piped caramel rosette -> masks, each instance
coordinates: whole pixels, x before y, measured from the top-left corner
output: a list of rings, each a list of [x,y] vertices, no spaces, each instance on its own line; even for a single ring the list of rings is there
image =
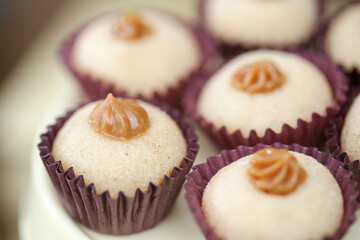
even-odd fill
[[[289,194],[297,189],[298,186],[303,183],[307,176],[306,172],[299,164],[294,156],[285,149],[265,148],[255,153],[250,161],[250,168],[248,169],[248,173],[252,182],[258,189],[267,193],[274,194],[284,195]]]
[[[143,133],[149,128],[150,124],[149,119],[147,113],[144,108],[141,107],[136,100],[128,99],[122,99],[116,98],[110,93],[105,100],[98,104],[94,109],[91,114],[89,119],[92,127],[99,133],[105,136],[110,137],[121,140],[134,138],[139,136]]]
[[[236,89],[245,91],[251,94],[259,93],[263,93],[270,92],[282,86],[285,81],[285,77],[272,61],[268,60],[262,60],[245,66],[240,68],[233,76],[231,83],[232,86]]]
[[[131,41],[138,40],[150,34],[151,33],[151,29],[150,28],[144,21],[139,13],[134,11],[124,13],[113,25],[112,28],[112,34],[116,37],[122,40]]]

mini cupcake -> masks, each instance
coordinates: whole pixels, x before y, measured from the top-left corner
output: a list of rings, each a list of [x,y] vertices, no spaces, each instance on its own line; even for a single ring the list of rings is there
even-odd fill
[[[191,25],[163,11],[147,8],[132,10],[123,10],[114,12],[98,17],[84,26],[74,34],[61,46],[61,57],[66,65],[80,83],[89,97],[94,100],[106,97],[108,92],[113,92],[115,96],[121,96],[134,97],[149,100],[159,100],[173,105],[177,105],[185,85],[194,77],[213,50],[212,43],[206,37],[200,27]]]
[[[360,186],[360,162],[359,164],[360,155],[359,148],[360,150],[359,140],[360,132],[358,128],[360,121],[359,117],[360,115],[360,89],[358,88],[352,90],[346,103],[341,111],[330,127],[326,129],[326,135],[328,140],[327,145],[330,151],[334,157],[346,164],[346,168],[353,172],[353,179],[357,181]],[[359,203],[360,202],[360,198],[358,198]]]
[[[325,23],[319,37],[320,48],[329,56],[331,60],[342,68],[349,76],[351,80],[358,83],[360,80],[360,34],[357,23],[360,22],[360,1],[355,1],[352,3],[347,5],[340,10],[331,18],[329,22]]]
[[[297,143],[309,146],[317,146],[323,135],[323,131],[328,124],[329,117],[334,116],[344,101],[347,88],[347,80],[340,71],[321,55],[304,52],[293,53],[274,50],[256,50],[238,56],[232,59],[207,79],[200,79],[192,86],[188,90],[184,100],[184,105],[187,113],[199,123],[222,148],[231,148],[241,145],[254,145],[258,143],[270,144],[274,142],[291,143]]]
[[[224,151],[219,155],[208,158],[207,162],[194,167],[194,171],[187,175],[187,182],[185,186],[188,204],[206,239],[315,239],[340,239],[355,220],[355,213],[357,206],[355,199],[358,193],[355,189],[356,182],[351,179],[351,172],[343,168],[343,164],[335,159],[329,154],[323,153],[314,148],[306,148],[299,145],[283,145],[278,143],[271,146],[260,144],[254,147],[240,146],[233,150]]]
[[[47,170],[64,204],[70,215],[85,225],[100,232],[114,234],[126,234],[140,231],[152,227],[164,217],[171,207],[183,183],[185,174],[190,170],[198,150],[197,139],[193,127],[187,124],[178,111],[166,110],[167,112],[151,104],[136,100],[115,98],[110,93],[105,100],[87,104],[57,120],[56,124],[49,127],[47,132],[41,136],[42,141],[39,145],[40,155]]]
[[[323,3],[323,0],[294,0],[272,1],[263,1],[251,0],[245,1],[223,0],[203,0],[200,4],[200,13],[207,31],[213,36],[215,40],[225,47],[225,54],[230,53],[237,49],[251,49],[260,47],[283,48],[295,47],[308,44],[316,31]]]

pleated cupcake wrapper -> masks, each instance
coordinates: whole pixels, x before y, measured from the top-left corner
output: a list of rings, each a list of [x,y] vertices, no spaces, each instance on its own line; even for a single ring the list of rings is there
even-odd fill
[[[171,110],[167,107],[161,108],[166,111],[177,123],[181,129],[187,143],[187,155],[182,161],[180,166],[174,168],[170,176],[165,175],[160,186],[153,183],[149,183],[148,192],[143,192],[138,188],[134,197],[127,197],[123,192],[119,192],[118,198],[111,199],[108,190],[100,194],[96,193],[94,184],[85,185],[83,175],[75,176],[72,167],[66,170],[62,168],[61,162],[54,159],[52,152],[52,145],[57,134],[64,124],[76,110],[70,111],[63,117],[57,119],[55,124],[48,127],[46,133],[41,135],[41,141],[38,146],[40,152],[40,156],[49,175],[60,197],[65,208],[71,216],[86,226],[100,232],[110,234],[126,234],[135,233],[152,227],[165,217],[171,208],[182,186],[186,174],[190,171],[199,148],[194,128],[187,123],[178,110]]]
[[[314,112],[309,122],[299,119],[296,127],[292,127],[287,124],[284,124],[280,133],[276,133],[270,128],[266,130],[263,137],[258,136],[254,129],[251,131],[248,137],[244,137],[240,130],[230,133],[225,126],[218,128],[201,116],[197,109],[199,96],[202,89],[206,82],[211,76],[203,76],[197,79],[195,83],[188,88],[183,100],[184,108],[188,115],[197,121],[197,122],[220,147],[224,149],[234,148],[240,145],[252,146],[258,143],[271,144],[275,142],[280,142],[286,144],[296,143],[307,146],[317,146],[321,141],[324,135],[324,130],[329,124],[329,120],[335,116],[340,109],[341,105],[346,101],[346,95],[348,88],[347,79],[342,72],[323,55],[301,51],[292,51],[291,53],[298,55],[313,63],[324,73],[330,84],[333,92],[334,100],[334,105],[326,110],[326,115],[322,116]]]
[[[241,44],[231,45],[225,43],[219,40],[214,39],[213,37],[212,41],[215,42],[219,49],[219,51],[225,59],[229,59],[239,54],[249,51],[255,50],[261,48],[267,48],[284,50],[293,49],[300,49],[304,50],[312,47],[315,43],[318,30],[320,26],[316,26],[316,27],[310,35],[309,38],[295,45],[278,47],[260,45],[256,45],[250,46]],[[199,14],[201,23],[206,27],[205,12],[205,8],[208,0],[199,0],[198,9]],[[320,20],[324,11],[326,4],[326,0],[315,0],[318,2],[319,10],[318,15],[318,19]],[[208,34],[210,37],[211,35],[209,32]]]
[[[325,133],[327,141],[326,144],[332,155],[332,156],[340,161],[345,163],[345,168],[349,170],[353,173],[352,179],[358,182],[357,190],[360,191],[360,164],[359,159],[351,162],[348,157],[347,153],[342,151],[340,145],[340,137],[345,118],[354,100],[360,92],[360,88],[359,86],[353,89],[352,89],[348,96],[347,100],[337,117],[332,121],[330,126],[326,129]],[[360,195],[357,200],[360,202]]]
[[[323,54],[327,55],[326,46],[325,47],[326,36],[327,32],[332,21],[334,19],[341,14],[343,10],[344,10],[352,5],[360,2],[359,0],[355,0],[348,3],[343,6],[337,11],[328,19],[323,21],[320,27],[319,27],[316,39],[316,43],[317,49],[319,49]],[[351,69],[350,71],[346,69],[339,65],[338,67],[345,73],[350,80],[351,85],[359,85],[360,83],[360,70],[356,68]],[[331,59],[330,56],[329,59]]]
[[[195,25],[193,26],[187,23],[183,20],[179,18],[161,10],[157,10],[162,14],[166,14],[170,17],[175,19],[186,27],[189,28],[196,38],[199,44],[202,56],[202,59],[199,67],[182,79],[179,80],[177,84],[168,88],[165,93],[156,92],[155,91],[151,97],[147,97],[140,94],[136,96],[129,96],[126,91],[126,89],[121,90],[112,83],[107,82],[103,79],[94,77],[89,74],[78,71],[76,67],[72,62],[72,55],[76,40],[86,26],[86,24],[72,34],[64,42],[61,46],[59,54],[64,64],[79,83],[90,100],[98,100],[106,97],[109,92],[112,92],[114,96],[121,97],[129,97],[151,101],[153,100],[166,103],[174,107],[180,108],[181,98],[187,86],[192,80],[197,78],[197,76],[203,69],[207,61],[211,58],[216,55],[216,47],[214,42],[205,32],[200,25]]]
[[[257,151],[266,147],[271,147],[285,149],[305,154],[314,158],[326,167],[332,173],[340,187],[343,195],[344,203],[344,215],[341,224],[333,236],[324,237],[323,239],[330,240],[341,239],[350,226],[356,219],[355,212],[358,205],[355,199],[359,194],[355,189],[357,183],[353,180],[351,178],[352,173],[344,168],[344,164],[335,159],[329,154],[318,151],[316,148],[308,148],[296,144],[290,145],[276,143],[272,145],[259,144],[253,147],[240,146],[232,150],[223,150],[220,155],[213,156],[208,158],[206,163],[200,164],[195,166],[193,171],[186,176],[187,181],[184,186],[186,191],[185,197],[188,203],[188,205],[193,215],[206,238],[211,240],[220,239],[208,223],[202,211],[202,198],[205,187],[214,175],[222,168],[241,158],[254,153]]]

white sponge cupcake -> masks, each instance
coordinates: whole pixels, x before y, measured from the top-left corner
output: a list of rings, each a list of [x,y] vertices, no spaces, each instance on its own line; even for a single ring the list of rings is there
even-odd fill
[[[209,157],[207,162],[194,167],[194,171],[188,174],[185,186],[188,204],[206,239],[254,239],[258,240],[273,239],[340,239],[354,220],[357,204],[355,199],[358,193],[355,189],[356,182],[351,179],[352,173],[344,169],[344,164],[336,160],[329,154],[323,153],[314,148],[306,148],[299,145],[285,145],[276,143],[270,146],[261,144],[251,147],[240,146],[232,150],[225,150],[220,155]]]
[[[104,233],[117,234],[127,234],[141,231],[157,224],[166,214],[170,210],[183,183],[185,174],[190,170],[198,150],[197,139],[193,127],[187,124],[178,111],[157,107],[139,100],[115,98],[110,93],[105,100],[87,104],[57,120],[56,124],[48,128],[48,132],[42,135],[42,141],[39,145],[40,155],[65,207],[71,216],[90,228]]]
[[[89,22],[74,34],[62,45],[61,56],[66,65],[80,83],[87,94],[93,100],[106,97],[108,92],[113,92],[115,96],[139,97],[148,100],[159,100],[173,105],[177,105],[185,85],[193,79],[212,50],[211,44],[199,26],[194,26],[163,11],[150,8],[140,8],[136,9],[119,10],[103,15]]]
[[[108,190],[111,198],[117,198],[120,191],[129,197],[134,196],[137,189],[146,192],[150,182],[160,186],[164,175],[170,175],[175,167],[179,167],[187,152],[187,146],[185,138],[176,122],[168,115],[157,107],[141,101],[129,100],[119,100],[110,95],[94,111],[94,107],[99,103],[95,102],[87,105],[78,110],[65,124],[58,133],[53,144],[52,151],[54,158],[61,161],[64,169],[73,168],[76,176],[84,175],[85,186],[94,182],[97,193],[101,193]],[[116,112],[118,106],[128,108],[125,112],[130,118],[122,118],[123,112]],[[112,105],[111,109],[106,108],[105,105]],[[104,124],[113,124],[108,127]],[[90,124],[89,115],[92,119]],[[137,133],[133,136],[132,132]],[[136,128],[132,129],[135,124]],[[107,111],[115,111],[111,113]]]
[[[270,1],[246,0],[203,0],[200,6],[204,24],[209,33],[219,42],[228,46],[241,46],[242,48],[265,47],[280,48],[291,47],[295,47],[309,42],[316,30],[323,2],[316,0],[292,0]]]
[[[360,1],[357,1],[338,12],[335,17],[332,18],[330,22],[324,39],[325,43],[325,51],[334,62],[339,65],[348,72],[351,72],[354,68],[360,73],[360,33],[356,24],[355,23],[360,21]]]
[[[313,54],[305,52],[291,52],[259,49],[241,54],[228,61],[217,71],[209,77],[201,79],[189,88],[184,99],[184,105],[186,110],[210,135],[222,148],[231,148],[241,145],[254,145],[260,142],[270,144],[274,142],[291,143],[297,143],[309,146],[316,146],[323,135],[323,131],[328,125],[328,118],[335,115],[346,98],[347,80],[343,73],[321,54]]]

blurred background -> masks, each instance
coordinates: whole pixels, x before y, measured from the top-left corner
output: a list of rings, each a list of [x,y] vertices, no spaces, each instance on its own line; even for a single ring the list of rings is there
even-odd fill
[[[0,0],[0,32],[1,36],[0,41],[0,98],[2,103],[0,107],[1,124],[0,163],[0,239],[7,240],[18,239],[17,220],[19,192],[24,189],[28,174],[26,160],[30,155],[33,131],[35,126],[26,131],[22,131],[15,134],[17,139],[8,136],[9,131],[2,131],[6,128],[17,128],[20,126],[6,125],[12,122],[11,118],[22,118],[25,122],[27,117],[20,114],[16,108],[10,110],[3,106],[9,104],[7,94],[9,93],[16,94],[9,89],[13,88],[9,77],[14,70],[24,54],[57,9],[68,1],[62,0]],[[16,121],[13,123],[18,123],[21,121]]]
[[[0,0],[0,30],[1,34],[0,43],[0,79],[3,81],[23,52],[32,41],[43,26],[44,26],[51,15],[59,5],[67,1],[65,0]]]
[[[80,23],[92,16],[115,7],[121,0],[114,1],[108,0],[100,1],[96,0],[0,0],[0,117],[0,231],[0,239],[5,240],[18,239],[17,218],[21,192],[25,191],[29,172],[31,153],[37,142],[35,134],[39,121],[46,112],[46,107],[56,93],[57,87],[49,61],[55,62],[57,49],[60,42],[68,32],[75,28]],[[328,0],[332,3],[328,12],[347,2],[347,0]],[[88,9],[88,4],[95,1],[99,7],[101,2],[101,7]],[[163,1],[165,4],[172,1]],[[156,0],[150,0],[160,2]]]

